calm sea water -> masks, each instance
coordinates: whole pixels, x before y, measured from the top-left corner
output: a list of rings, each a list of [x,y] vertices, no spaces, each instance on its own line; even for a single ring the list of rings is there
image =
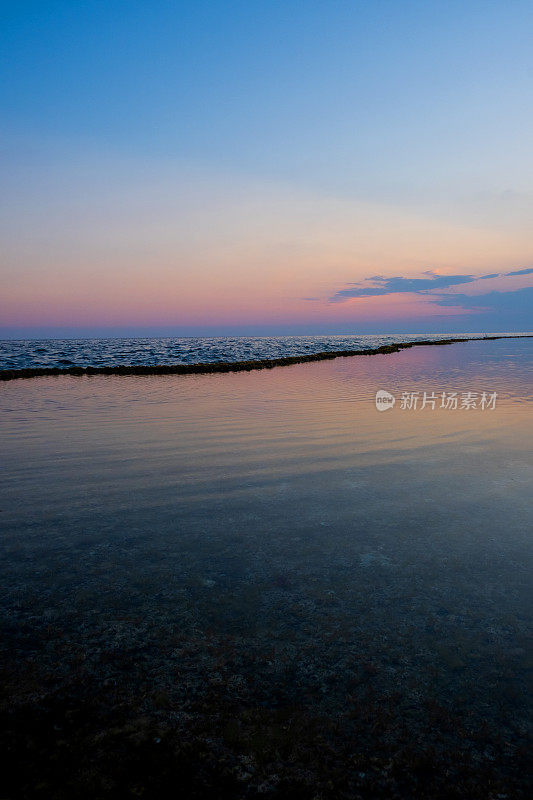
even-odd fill
[[[162,747],[168,758],[198,730],[190,758],[199,750],[214,768],[241,746],[249,764],[233,796],[246,796],[239,786],[262,785],[275,768],[309,776],[310,798],[321,758],[305,758],[331,729],[327,753],[355,783],[347,796],[358,796],[369,779],[401,781],[415,756],[429,760],[426,797],[434,797],[431,774],[459,769],[489,796],[524,797],[526,738],[531,717],[527,702],[531,660],[527,640],[531,622],[533,438],[533,340],[503,340],[414,349],[380,357],[346,358],[249,373],[207,375],[52,377],[10,382],[0,387],[0,521],[4,533],[0,564],[3,583],[0,648],[9,697],[9,743],[31,730],[44,762],[34,779],[39,786],[49,753],[69,753],[70,719],[83,720],[79,749],[88,763],[116,750],[116,730],[140,737],[146,752]],[[373,401],[378,388],[394,392],[497,392],[494,410],[402,409],[378,412]],[[400,765],[397,778],[388,766],[395,758]],[[290,754],[280,766],[279,747]]]
[[[273,358],[347,349],[357,350],[377,347],[394,342],[422,339],[438,340],[451,337],[458,338],[485,334],[392,334],[387,335],[303,336],[260,337],[176,338],[119,338],[25,340],[0,340],[0,369],[15,369],[33,367],[59,367],[82,366],[148,365],[182,363],[188,364],[223,361],[227,362]]]

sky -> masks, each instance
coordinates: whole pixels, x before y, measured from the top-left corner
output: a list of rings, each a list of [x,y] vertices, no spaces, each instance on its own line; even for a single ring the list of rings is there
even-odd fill
[[[0,2],[1,148],[2,155],[0,337],[132,335],[232,335],[528,331],[533,328],[533,6],[530,0],[301,0],[90,1]]]

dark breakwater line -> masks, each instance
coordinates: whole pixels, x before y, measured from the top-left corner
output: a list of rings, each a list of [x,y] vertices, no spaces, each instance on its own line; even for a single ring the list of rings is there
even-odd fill
[[[74,376],[113,375],[165,375],[176,374],[180,375],[237,372],[271,368],[344,357],[361,356],[396,353],[404,349],[420,346],[439,346],[471,341],[483,341],[503,339],[533,338],[533,334],[528,335],[471,337],[467,338],[452,338],[440,340],[419,340],[411,342],[400,342],[369,349],[356,350],[329,351],[297,356],[289,356],[272,359],[250,360],[246,361],[159,365],[122,365],[103,367],[53,367],[10,369],[0,370],[0,381],[47,376],[69,375]]]

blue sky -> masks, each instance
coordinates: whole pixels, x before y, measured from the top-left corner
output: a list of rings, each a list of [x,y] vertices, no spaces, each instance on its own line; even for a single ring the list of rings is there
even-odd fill
[[[513,294],[517,298],[518,328],[526,326],[531,276],[492,285],[489,310],[479,301],[463,302],[446,318],[451,302],[419,306],[416,296],[377,303],[361,292],[346,303],[330,303],[330,298],[373,275],[416,281],[432,270],[441,276],[499,274],[526,269],[533,264],[532,226],[533,6],[531,2],[460,1],[284,2],[21,2],[1,4],[2,134],[5,187],[2,216],[4,305],[0,305],[0,328],[7,334],[80,325],[89,330],[163,328],[178,332],[258,330],[359,331],[393,326],[394,330],[508,328]]]

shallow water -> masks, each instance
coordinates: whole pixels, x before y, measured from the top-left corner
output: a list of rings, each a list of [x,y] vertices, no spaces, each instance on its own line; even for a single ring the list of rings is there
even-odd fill
[[[258,372],[202,376],[58,377],[9,382],[0,388],[2,459],[0,502],[3,542],[4,661],[14,698],[23,707],[67,684],[73,691],[125,695],[141,713],[182,732],[201,719],[207,736],[233,751],[242,746],[234,725],[249,737],[249,710],[256,709],[260,726],[271,709],[298,708],[299,713],[334,720],[362,757],[388,759],[408,742],[434,748],[442,759],[462,758],[518,787],[522,778],[512,766],[522,752],[530,718],[527,704],[531,594],[533,341],[525,339],[418,348],[391,355],[340,359]],[[401,409],[401,392],[442,392],[477,393],[473,409]],[[268,777],[259,755],[246,751],[253,762],[241,784],[249,793]],[[397,396],[395,408],[379,413],[373,400],[379,388]],[[495,409],[479,408],[481,393],[498,393]]]

